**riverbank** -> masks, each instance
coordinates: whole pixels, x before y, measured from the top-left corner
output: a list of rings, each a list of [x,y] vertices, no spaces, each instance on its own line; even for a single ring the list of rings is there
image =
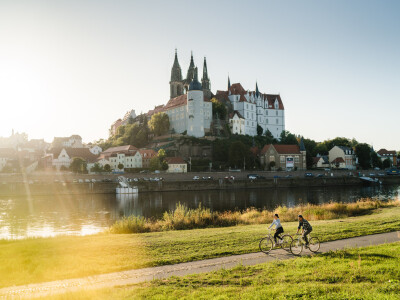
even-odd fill
[[[223,269],[218,271],[181,277],[177,276],[132,286],[124,286],[95,290],[84,291],[40,298],[57,300],[64,299],[213,299],[374,299],[398,299],[400,292],[400,287],[398,265],[400,258],[400,242],[395,243],[333,251],[309,257],[303,257],[286,260],[278,260],[253,266],[245,266],[241,265],[229,270]]]
[[[211,180],[160,181],[144,181],[134,182],[131,184],[138,187],[140,193],[151,192],[190,191],[220,190],[243,189],[274,189],[285,188],[308,187],[361,186],[364,184],[358,177],[340,176],[334,177],[315,177],[311,178],[297,177],[288,178],[284,177],[255,180],[241,179],[229,180],[222,178]],[[8,182],[4,181],[0,184],[0,196],[23,196],[27,195],[31,196],[42,195],[69,195],[92,194],[115,194],[118,183],[114,182],[101,182],[97,180],[94,182],[75,182],[60,180],[55,181],[52,180],[44,181]],[[400,183],[400,176],[385,176],[380,178],[383,185],[392,185]]]
[[[132,215],[121,219],[115,222],[110,228],[110,232],[119,234],[126,233],[134,233],[153,232],[173,230],[182,230],[215,227],[224,227],[240,225],[262,224],[271,223],[273,220],[273,214],[279,214],[281,222],[293,222],[297,221],[298,215],[302,214],[308,221],[337,219],[342,218],[363,215],[371,212],[379,208],[390,207],[400,207],[400,201],[382,201],[370,199],[362,199],[353,203],[327,203],[319,205],[308,204],[292,207],[280,206],[271,211],[267,210],[260,210],[253,208],[249,208],[244,211],[233,211],[215,212],[200,205],[195,209],[191,209],[184,205],[178,203],[174,210],[164,213],[161,219],[149,219]]]
[[[52,238],[43,238],[12,241],[0,240],[0,287],[49,281],[61,279],[76,278],[126,270],[143,268],[238,254],[258,252],[258,240],[266,234],[266,225],[247,225],[230,227],[147,233],[137,234],[100,234],[91,236],[75,237],[64,236]],[[381,208],[371,211],[369,215],[324,221],[313,221],[314,234],[320,237],[323,242],[345,238],[400,230],[400,206],[390,208]],[[297,221],[284,224],[286,233],[294,233],[297,228]]]

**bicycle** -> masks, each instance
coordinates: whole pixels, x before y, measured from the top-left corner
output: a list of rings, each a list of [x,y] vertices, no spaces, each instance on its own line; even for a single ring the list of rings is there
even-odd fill
[[[274,240],[272,234],[271,236],[271,231],[269,228],[268,233],[268,235],[260,240],[259,244],[259,248],[262,253],[268,254],[274,247]],[[290,246],[293,240],[293,238],[289,235],[286,234],[281,236],[282,240],[281,241],[278,237],[277,240],[277,246],[287,251],[290,251]]]
[[[302,234],[296,233],[297,237],[292,240],[290,247],[290,252],[294,255],[300,255],[302,251],[305,244],[305,242],[302,236]],[[320,249],[320,242],[318,238],[317,237],[313,237],[310,235],[308,235],[308,239],[309,243],[307,248],[312,252],[315,253]]]

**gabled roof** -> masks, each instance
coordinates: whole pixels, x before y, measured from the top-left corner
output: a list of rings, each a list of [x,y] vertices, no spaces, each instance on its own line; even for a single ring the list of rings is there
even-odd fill
[[[167,163],[168,164],[187,164],[183,159],[182,157],[166,157],[165,160]]]
[[[382,156],[383,155],[388,155],[386,156],[390,155],[395,156],[397,154],[396,151],[392,150],[387,150],[383,148],[384,149],[379,149],[381,150],[377,151],[378,154]]]
[[[93,162],[97,160],[97,156],[90,152],[89,148],[73,148],[62,147],[58,148],[54,148],[49,152],[53,154],[53,158],[58,158],[58,157],[63,149],[65,150],[70,158],[79,157],[87,161],[88,162]]]
[[[301,154],[300,149],[298,145],[285,145],[275,144],[273,145],[265,145],[262,150],[260,154],[264,154],[270,149],[268,148],[272,147],[276,150],[278,154]]]
[[[175,107],[179,107],[187,104],[187,94],[186,94],[170,99],[166,105],[165,104],[164,110],[167,110]]]
[[[332,163],[344,163],[345,162],[343,158],[342,157],[338,157],[331,162]]]
[[[244,119],[244,118],[240,113],[240,112],[236,110],[234,111],[230,114],[229,115],[229,119],[232,119],[236,114],[239,118]]]

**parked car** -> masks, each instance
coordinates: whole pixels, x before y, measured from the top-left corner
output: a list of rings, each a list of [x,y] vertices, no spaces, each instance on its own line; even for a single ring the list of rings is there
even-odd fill
[[[310,172],[308,172],[304,174],[304,177],[314,177],[314,174]]]
[[[139,173],[141,174],[148,173],[148,170],[141,170]]]
[[[374,177],[377,176],[373,173],[370,173],[369,175],[370,177]]]
[[[200,178],[200,177],[196,175],[196,176],[193,177],[193,180],[199,180]]]
[[[78,181],[79,183],[83,183],[83,179],[79,179]]]
[[[229,180],[235,180],[235,177],[233,176],[225,176],[224,179]]]
[[[386,173],[388,175],[399,175],[400,173],[400,171],[397,169],[395,168],[391,168],[387,170]]]
[[[290,175],[286,175],[285,178],[292,178],[294,176]]]
[[[96,182],[96,179],[91,179],[91,182],[94,183]]]
[[[249,174],[248,173],[247,178],[251,180],[255,180],[258,179],[258,175],[256,174]]]
[[[318,174],[316,177],[320,178],[325,176],[322,174]]]
[[[87,183],[90,183],[90,180],[89,179],[85,179],[86,184]]]
[[[161,172],[159,170],[155,170],[154,172],[155,174],[159,174]]]
[[[329,168],[325,168],[324,171],[328,171],[328,172],[332,170]]]
[[[381,176],[385,176],[385,173],[379,173],[376,175]]]
[[[112,182],[112,180],[108,178],[106,178],[101,181],[105,182]]]

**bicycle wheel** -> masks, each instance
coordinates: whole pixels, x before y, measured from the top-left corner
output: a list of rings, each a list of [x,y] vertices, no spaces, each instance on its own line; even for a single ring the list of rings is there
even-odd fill
[[[293,238],[289,235],[283,235],[282,237],[282,241],[281,248],[287,251],[290,251],[290,247],[293,240]]]
[[[316,237],[311,237],[309,240],[309,249],[310,251],[315,253],[316,252],[320,249],[320,243],[318,238]]]
[[[266,238],[261,239],[259,245],[260,251],[261,251],[266,254],[268,254],[271,250],[273,247],[273,241],[268,237],[264,237]]]
[[[303,249],[303,244],[299,238],[296,238],[295,240],[294,238],[290,245],[290,250],[293,255],[300,255]]]

